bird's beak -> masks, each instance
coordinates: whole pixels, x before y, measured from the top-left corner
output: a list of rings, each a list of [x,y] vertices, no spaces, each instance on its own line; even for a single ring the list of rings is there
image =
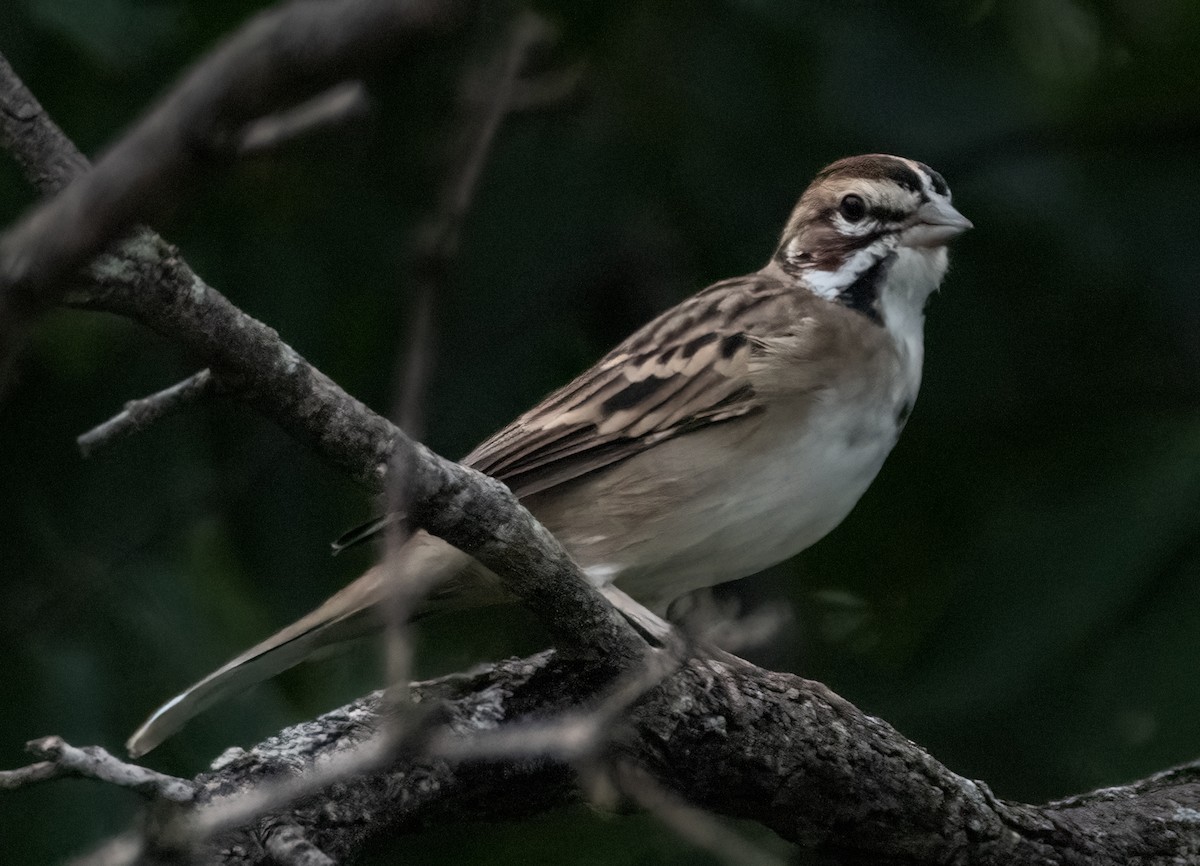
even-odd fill
[[[941,199],[933,199],[919,206],[916,215],[916,222],[902,232],[900,242],[904,246],[920,248],[930,248],[942,246],[965,231],[973,227],[972,223],[945,200]]]

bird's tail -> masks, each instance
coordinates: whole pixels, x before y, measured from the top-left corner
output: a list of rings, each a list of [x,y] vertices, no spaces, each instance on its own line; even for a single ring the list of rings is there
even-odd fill
[[[391,569],[379,564],[324,602],[320,607],[228,662],[157,709],[128,740],[125,747],[133,758],[142,756],[179,730],[195,715],[252,685],[283,672],[327,646],[363,636],[381,627],[380,603],[386,596]],[[433,537],[420,532],[406,545],[404,570],[443,582],[443,589],[418,615],[449,607],[462,607],[501,601],[496,579],[467,555]]]

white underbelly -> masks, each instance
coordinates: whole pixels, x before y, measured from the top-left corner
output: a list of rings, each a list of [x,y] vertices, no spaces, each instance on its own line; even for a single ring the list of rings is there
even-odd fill
[[[654,515],[642,542],[611,553],[605,560],[580,563],[597,582],[612,582],[650,607],[661,610],[674,598],[694,589],[753,574],[794,555],[819,540],[846,517],[874,479],[895,442],[899,430],[892,401],[886,399],[862,405],[817,405],[804,420],[802,437],[781,426],[773,441],[759,442],[751,455],[739,450],[729,463],[688,467],[696,494],[678,501],[669,513]]]
[[[724,503],[719,526],[697,550],[700,560],[738,547],[743,565],[740,576],[753,573],[798,553],[824,536],[846,517],[874,479],[895,442],[894,424],[866,435],[860,422],[847,425],[843,418],[821,417],[806,436],[780,448],[770,459],[760,459],[751,464]]]

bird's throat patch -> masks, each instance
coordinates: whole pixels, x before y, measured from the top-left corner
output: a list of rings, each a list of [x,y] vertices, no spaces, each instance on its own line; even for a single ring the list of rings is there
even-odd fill
[[[879,297],[890,268],[896,257],[894,252],[881,258],[861,273],[849,286],[838,293],[837,301],[847,307],[865,315],[874,323],[882,326],[883,322],[879,307]]]

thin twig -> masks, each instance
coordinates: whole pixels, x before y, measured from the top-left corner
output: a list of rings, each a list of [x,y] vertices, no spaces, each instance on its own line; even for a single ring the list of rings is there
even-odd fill
[[[196,794],[195,785],[189,781],[159,773],[140,766],[120,761],[98,745],[80,748],[69,745],[59,736],[50,736],[26,743],[26,751],[44,760],[38,763],[16,770],[0,772],[0,788],[11,789],[64,776],[71,776],[95,779],[131,789],[149,799],[162,799],[178,803],[190,802]]]
[[[438,196],[438,203],[429,218],[417,232],[413,251],[421,270],[431,270],[452,259],[458,249],[461,229],[468,213],[499,128],[511,110],[514,91],[530,51],[549,36],[549,25],[532,11],[524,10],[512,23],[502,50],[496,59],[477,68],[464,81],[459,95],[464,114],[458,133],[457,157],[452,160],[453,169],[447,173]]]
[[[236,149],[241,156],[259,156],[273,152],[297,139],[359,120],[367,116],[371,108],[371,102],[364,85],[359,81],[347,81],[333,87],[291,109],[253,121],[242,130]]]
[[[429,280],[416,279],[415,297],[410,305],[408,319],[409,323],[396,379],[398,384],[393,415],[398,426],[417,439],[422,438],[424,426],[423,396],[432,371],[434,354],[433,301],[435,291]],[[397,500],[388,503],[389,510],[394,512],[406,510],[404,502]]]
[[[385,560],[387,593],[383,603],[384,633],[384,665],[387,687],[384,694],[386,709],[384,717],[388,737],[398,741],[404,737],[406,725],[416,723],[408,685],[412,667],[413,649],[410,624],[419,604],[434,588],[435,577],[429,570],[410,566],[415,550],[409,543],[413,534],[406,521],[397,520],[387,526],[385,534],[386,552]],[[411,494],[412,487],[403,483],[404,467],[399,467],[394,474],[393,486]],[[392,501],[404,502],[399,493]]]
[[[498,130],[509,110],[513,88],[532,46],[548,32],[544,21],[527,10],[515,17],[495,57],[469,65],[460,88],[460,122],[453,139],[456,156],[450,160],[434,209],[415,232],[415,258],[411,267],[414,296],[410,311],[408,332],[396,377],[398,385],[393,416],[400,428],[415,439],[423,438],[425,393],[434,361],[433,299],[449,294],[448,266],[458,251],[461,232]],[[390,590],[384,609],[384,655],[389,701],[400,701],[386,717],[401,725],[405,715],[403,707],[410,672],[412,651],[408,623],[419,601],[433,588],[428,579],[405,566],[412,530],[405,520],[388,524],[384,538]],[[410,513],[413,489],[402,466],[391,474],[385,505],[390,513]]]
[[[144,398],[128,401],[121,412],[101,424],[77,437],[77,444],[83,457],[88,458],[98,449],[139,431],[160,418],[209,393],[213,384],[213,379],[209,369],[204,369],[168,388]]]
[[[499,53],[484,62],[471,65],[459,89],[459,122],[452,138],[451,152],[434,207],[414,232],[410,267],[413,289],[409,331],[394,380],[399,384],[394,418],[413,438],[421,438],[420,396],[430,373],[432,357],[433,298],[448,294],[448,269],[460,246],[461,230],[470,209],[499,128],[510,111],[515,87],[532,48],[548,36],[548,25],[532,12],[524,11],[511,23]]]
[[[0,771],[0,790],[15,790],[28,785],[51,780],[67,775],[67,770],[61,765],[46,760],[13,770]]]

